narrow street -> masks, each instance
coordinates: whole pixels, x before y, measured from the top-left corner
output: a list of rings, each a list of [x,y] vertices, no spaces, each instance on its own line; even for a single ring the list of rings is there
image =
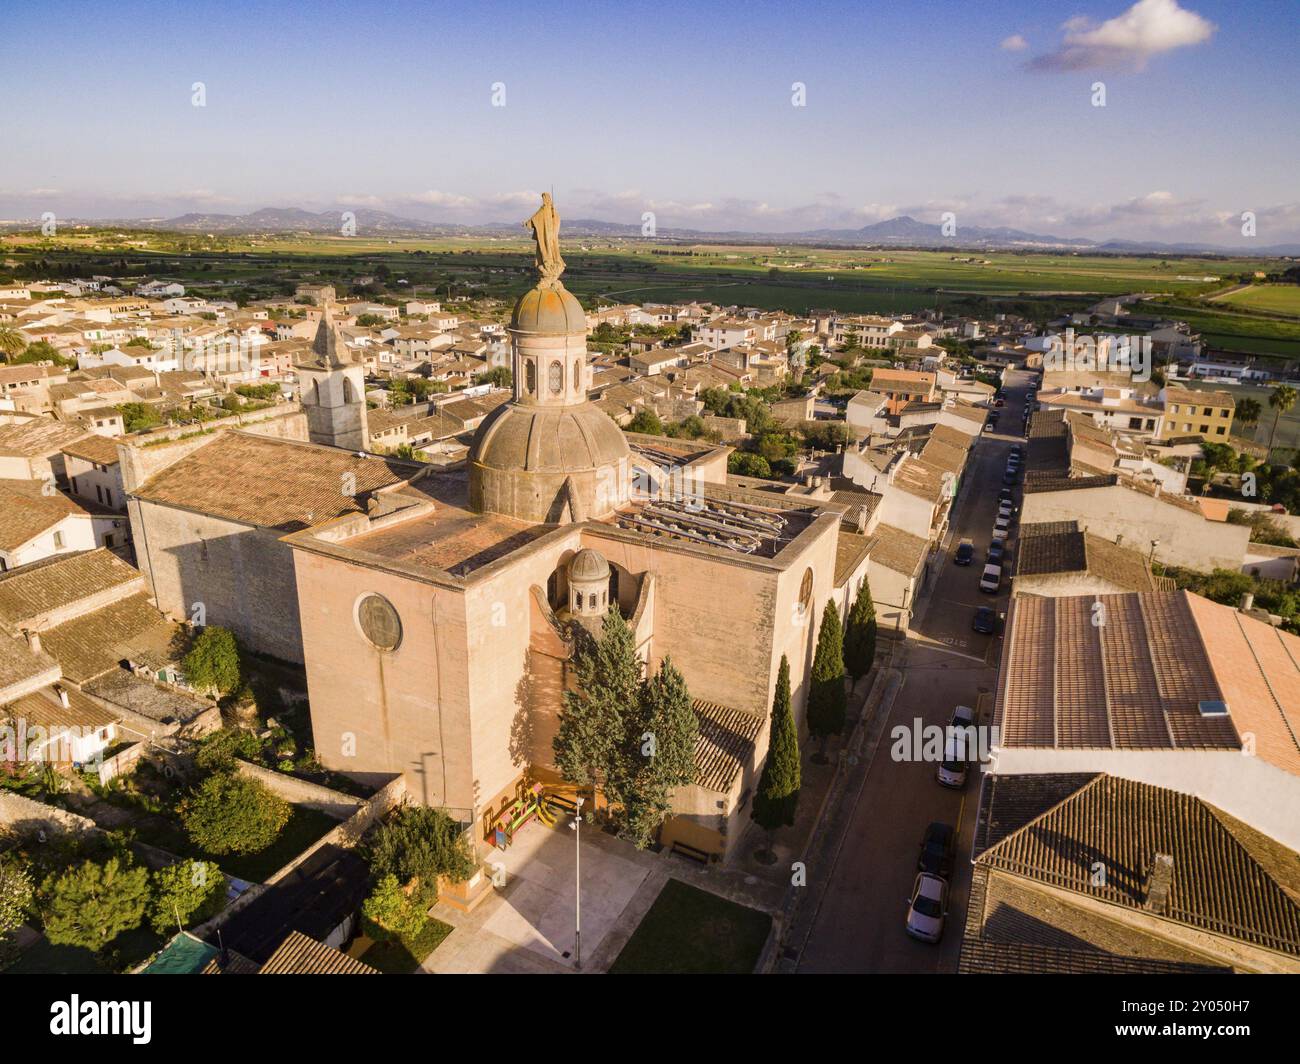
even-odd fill
[[[974,448],[960,492],[939,569],[920,602],[911,637],[899,662],[903,679],[874,752],[869,745],[857,779],[851,780],[840,808],[831,811],[829,858],[826,867],[809,866],[808,877],[829,876],[808,912],[800,913],[792,940],[803,947],[796,970],[810,972],[955,972],[968,888],[975,807],[980,783],[977,772],[970,773],[964,790],[950,790],[937,783],[935,763],[893,760],[891,734],[896,726],[945,725],[957,704],[983,707],[982,724],[988,724],[1001,636],[979,635],[970,628],[976,607],[992,604],[1004,615],[1008,598],[1007,570],[998,595],[982,594],[977,587],[990,540],[1005,461],[1018,436],[1030,373],[1014,372],[1008,376],[999,433],[983,433]],[[915,941],[905,933],[904,923],[922,835],[930,821],[942,821],[959,828],[944,937],[938,947]],[[960,539],[971,538],[977,551],[969,567],[953,565],[952,556]],[[1014,564],[1017,525],[1007,548]]]

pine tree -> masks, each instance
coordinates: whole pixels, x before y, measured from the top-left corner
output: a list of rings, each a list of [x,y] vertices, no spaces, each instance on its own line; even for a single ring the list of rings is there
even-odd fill
[[[874,661],[877,630],[874,607],[868,581],[864,578],[850,612],[844,646],[845,665],[855,683],[863,676],[869,673]]]
[[[574,625],[577,641],[573,661],[577,690],[564,692],[558,731],[553,741],[556,763],[566,781],[593,788],[607,781],[615,761],[616,750],[625,730],[624,715],[637,704],[641,680],[633,633],[614,606],[604,618],[601,638],[595,639],[579,626]]]
[[[793,825],[801,783],[801,770],[797,731],[792,712],[788,658],[783,654],[780,664],[771,715],[768,753],[754,800],[751,815],[769,834],[768,850],[771,851],[771,835],[778,827]]]
[[[844,729],[846,711],[846,696],[844,686],[843,633],[838,612],[833,600],[829,600],[824,610],[813,663],[807,716],[810,734],[823,740],[831,735],[838,734]]]

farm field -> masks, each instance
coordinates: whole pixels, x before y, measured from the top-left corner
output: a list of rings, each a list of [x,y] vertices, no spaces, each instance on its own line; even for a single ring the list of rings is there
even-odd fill
[[[906,313],[935,307],[957,314],[986,315],[1006,310],[1040,321],[1085,308],[1104,296],[1143,292],[1160,301],[1147,310],[1189,320],[1214,347],[1300,358],[1300,324],[1201,306],[1185,306],[1224,286],[1222,278],[1277,267],[1271,260],[1086,255],[1073,253],[945,251],[786,245],[688,244],[575,237],[565,242],[566,284],[584,303],[700,300],[800,313],[819,307],[862,313]],[[469,237],[253,235],[67,230],[51,241],[16,232],[0,237],[0,250],[17,268],[38,264],[45,277],[73,276],[127,267],[132,274],[179,281],[198,294],[245,300],[290,294],[300,281],[330,281],[346,287],[378,273],[389,296],[421,293],[513,299],[532,282],[531,247],[522,237]],[[1267,286],[1253,286],[1275,301],[1294,297]]]
[[[1287,285],[1253,285],[1215,299],[1215,303],[1223,303],[1276,313],[1300,316],[1300,285]]]

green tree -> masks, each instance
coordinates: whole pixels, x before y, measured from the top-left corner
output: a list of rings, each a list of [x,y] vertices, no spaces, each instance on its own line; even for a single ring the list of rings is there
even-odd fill
[[[425,921],[424,913],[403,888],[396,876],[390,873],[383,876],[363,903],[362,910],[363,917],[375,928],[389,937],[401,938],[418,934]]]
[[[232,633],[227,629],[217,626],[209,626],[202,629],[183,661],[182,667],[185,678],[196,690],[224,695],[238,688],[241,676],[241,666],[238,645]]]
[[[33,892],[33,885],[29,873],[19,864],[0,859],[0,939],[15,930],[23,923],[31,903]]]
[[[1288,385],[1279,385],[1272,390],[1268,399],[1268,403],[1275,411],[1273,423],[1270,431],[1268,449],[1271,456],[1275,436],[1280,418],[1294,406],[1297,398],[1297,390]]]
[[[42,891],[41,915],[45,934],[51,943],[81,947],[99,952],[121,933],[138,927],[143,920],[149,897],[149,877],[146,868],[133,866],[115,855],[101,864],[87,860],[47,879]]]
[[[655,435],[664,435],[664,427],[662,421],[652,410],[642,409],[636,413],[626,428],[627,432]]]
[[[118,405],[117,410],[123,416],[124,430],[129,433],[155,427],[162,423],[162,418],[154,407],[147,404],[136,402],[131,402]]]
[[[768,751],[750,815],[768,832],[768,854],[772,849],[772,836],[779,827],[793,825],[801,784],[801,769],[797,729],[793,718],[788,659],[782,654],[771,714]]]
[[[843,730],[846,714],[846,695],[844,685],[843,632],[838,611],[833,600],[828,600],[823,613],[813,663],[807,713],[810,734],[822,740],[823,750],[826,738]]]
[[[467,845],[461,826],[445,810],[426,806],[402,805],[379,827],[367,849],[367,858],[373,875],[380,880],[391,874],[403,885],[418,879],[423,887],[432,892],[440,875],[461,883],[473,874],[476,862]]]
[[[216,863],[200,860],[183,860],[158,870],[153,875],[153,894],[149,907],[149,921],[154,930],[161,934],[177,928],[178,920],[182,927],[202,923],[220,910],[224,902],[225,880]]]
[[[694,754],[699,726],[684,678],[666,655],[656,673],[640,685],[637,698],[624,719],[624,736],[609,772],[609,794],[616,804],[614,815],[623,835],[641,849],[652,844],[670,811],[672,789],[691,783],[696,775]]]
[[[495,387],[506,388],[513,387],[513,378],[511,369],[504,366],[497,366],[480,373],[475,376],[474,380],[476,384],[489,384]]]
[[[553,742],[556,764],[565,780],[583,787],[595,788],[605,782],[615,758],[616,747],[625,730],[624,717],[637,702],[641,679],[641,666],[636,654],[634,634],[614,605],[604,618],[600,639],[595,638],[580,627],[574,626],[576,643],[573,661],[576,689],[564,692],[558,730]]]
[[[1237,401],[1235,408],[1235,418],[1243,424],[1253,426],[1257,424],[1262,414],[1262,407],[1258,400],[1251,398],[1244,398]]]
[[[744,451],[733,451],[728,457],[728,472],[737,475],[764,478],[771,478],[773,469],[767,459],[760,455]]]
[[[213,855],[258,853],[266,849],[277,838],[292,815],[292,808],[286,800],[272,792],[257,780],[232,772],[219,772],[210,776],[181,801],[179,808],[180,819],[192,841],[204,851]]]
[[[25,336],[16,329],[10,326],[0,325],[0,361],[8,362],[22,354],[27,345]]]
[[[844,643],[844,659],[846,668],[855,683],[863,676],[868,674],[874,661],[877,631],[877,624],[868,580],[864,577],[850,611]]]
[[[38,341],[28,345],[21,353],[10,357],[9,362],[13,364],[32,364],[40,362],[51,362],[55,365],[73,369],[78,365],[75,358],[64,356],[51,344],[45,341]]]

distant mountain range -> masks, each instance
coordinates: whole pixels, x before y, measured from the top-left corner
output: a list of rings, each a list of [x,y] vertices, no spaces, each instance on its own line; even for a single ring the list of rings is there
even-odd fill
[[[1300,242],[1246,249],[1192,242],[1169,243],[1120,240],[1098,241],[1085,238],[1044,235],[1007,227],[958,226],[953,236],[944,235],[941,225],[925,223],[904,215],[854,229],[821,229],[799,232],[715,231],[660,227],[657,239],[675,242],[720,242],[779,244],[803,244],[921,248],[1088,251],[1118,254],[1195,254],[1273,256],[1300,256]],[[66,224],[125,227],[160,231],[210,233],[227,235],[289,233],[340,235],[344,221],[344,209],[315,212],[293,208],[264,208],[247,214],[189,213],[172,218],[94,219],[69,219]],[[369,208],[352,209],[357,236],[400,236],[404,235],[521,237],[520,223],[460,224],[423,221]],[[564,220],[565,237],[644,239],[640,226],[593,219]],[[34,223],[6,223],[0,229],[23,229]]]

